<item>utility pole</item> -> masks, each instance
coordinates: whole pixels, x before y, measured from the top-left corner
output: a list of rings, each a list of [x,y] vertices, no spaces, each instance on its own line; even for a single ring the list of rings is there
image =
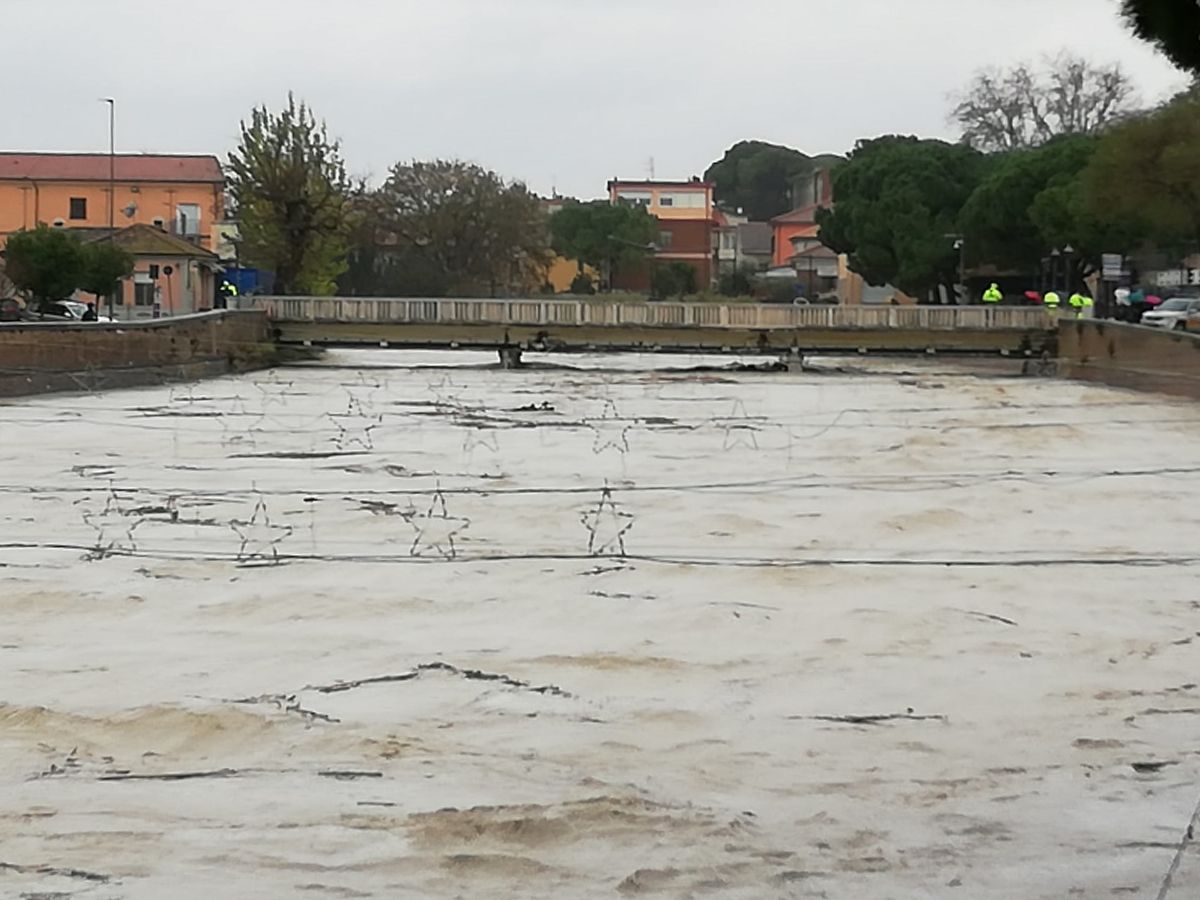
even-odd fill
[[[109,230],[108,241],[113,244],[115,228],[115,98],[104,98],[104,102],[109,106],[109,196],[108,208]],[[114,310],[114,297],[115,289],[110,289],[109,296],[109,319],[115,319]]]

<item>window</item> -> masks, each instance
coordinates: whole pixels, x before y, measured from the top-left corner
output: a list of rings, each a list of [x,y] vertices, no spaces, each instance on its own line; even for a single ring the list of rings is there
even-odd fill
[[[134,284],[134,302],[135,306],[152,306],[155,300],[155,285],[152,283],[139,283]]]
[[[735,249],[737,236],[735,232],[723,232],[721,235],[721,245],[722,249],[729,250]]]
[[[183,236],[194,237],[200,235],[200,208],[198,204],[179,204],[176,208],[176,233]]]
[[[152,280],[157,280],[159,277],[159,266],[156,264],[149,264],[149,278]]]
[[[617,198],[619,202],[631,205],[650,206],[652,199],[652,193],[648,191],[618,191]]]
[[[706,207],[706,193],[702,191],[660,191],[658,197],[658,205],[662,207],[677,208],[702,209]]]
[[[69,217],[73,220],[85,220],[87,217],[87,198],[82,198],[72,197],[69,201]]]
[[[664,249],[671,247],[673,239],[673,233],[669,231],[661,231],[658,236],[657,245],[659,249]]]

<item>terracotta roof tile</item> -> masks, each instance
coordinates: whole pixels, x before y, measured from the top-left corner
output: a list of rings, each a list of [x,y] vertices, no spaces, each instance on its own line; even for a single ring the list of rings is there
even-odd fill
[[[216,260],[216,255],[180,237],[169,234],[156,227],[143,224],[138,224],[116,230],[112,237],[113,242],[125,249],[135,256],[158,256],[185,257]],[[107,229],[88,229],[97,235],[85,239],[84,243],[94,243],[109,239]]]
[[[815,216],[816,212],[819,207],[816,205],[810,205],[783,214],[770,220],[774,224],[811,223],[815,221]]]
[[[51,181],[108,181],[110,176],[110,160],[108,154],[22,153],[0,152],[0,179],[27,179]],[[224,178],[219,161],[212,155],[181,155],[128,154],[115,156],[114,163],[116,180],[123,182],[175,182],[223,184]]]

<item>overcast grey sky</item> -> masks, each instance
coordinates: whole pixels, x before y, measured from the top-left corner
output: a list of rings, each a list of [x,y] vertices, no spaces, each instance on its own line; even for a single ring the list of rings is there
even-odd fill
[[[354,173],[378,180],[395,161],[438,156],[471,159],[545,192],[598,197],[610,177],[646,177],[651,156],[660,179],[696,175],[738,139],[762,139],[813,152],[846,152],[858,138],[898,132],[954,137],[946,121],[947,98],[978,66],[1030,59],[1067,47],[1101,61],[1121,60],[1148,101],[1183,85],[1185,78],[1124,32],[1112,0],[341,0],[233,0],[211,3],[177,0],[3,0],[5,100],[0,122],[0,150],[106,150],[107,114],[98,97],[117,97],[119,151],[212,152],[223,156],[236,142],[239,121],[255,103],[278,106],[292,89],[329,122]]]

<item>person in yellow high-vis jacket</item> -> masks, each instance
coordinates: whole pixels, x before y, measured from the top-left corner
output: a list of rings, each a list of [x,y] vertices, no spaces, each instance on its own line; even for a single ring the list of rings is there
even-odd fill
[[[988,289],[984,292],[982,299],[985,304],[999,304],[1003,299],[1003,295],[996,283],[992,283]]]
[[[1076,318],[1079,319],[1091,314],[1091,310],[1094,304],[1091,297],[1075,291],[1070,297],[1068,301],[1074,312]]]
[[[1059,294],[1054,291],[1048,291],[1043,298],[1043,305],[1045,309],[1051,312],[1058,312],[1061,301]]]

